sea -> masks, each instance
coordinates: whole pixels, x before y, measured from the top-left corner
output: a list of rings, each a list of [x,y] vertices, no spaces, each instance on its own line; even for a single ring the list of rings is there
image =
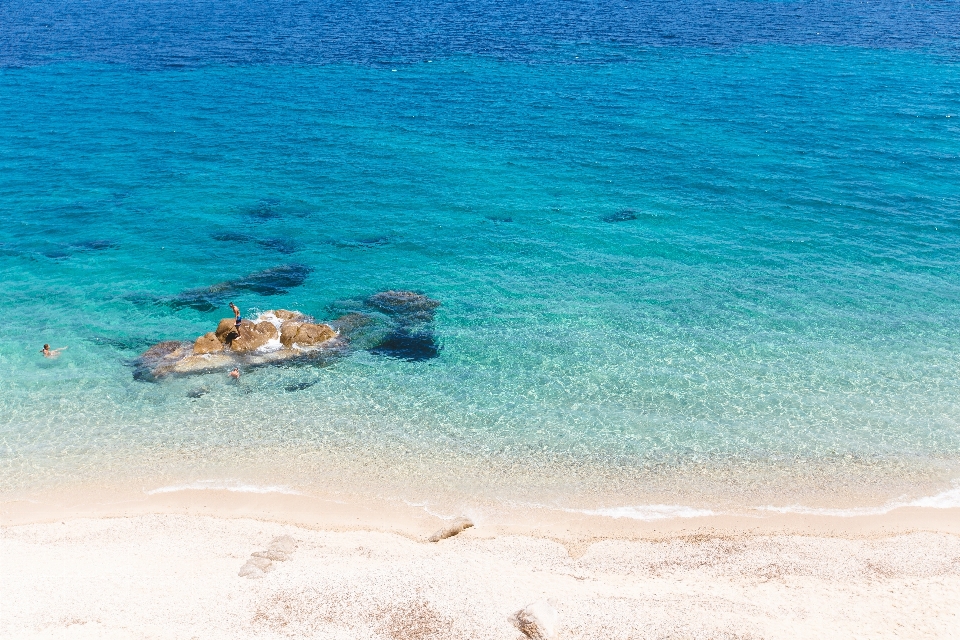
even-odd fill
[[[901,506],[960,506],[960,126],[960,3],[949,1],[596,0],[477,1],[4,0],[0,13],[0,495],[10,500],[79,487],[132,487],[145,494],[189,488],[380,496],[420,504],[510,504],[652,520],[736,509],[853,515]],[[284,308],[325,321],[369,306],[382,291],[413,291],[439,303],[428,321],[392,340],[351,345],[334,359],[243,368],[239,381],[220,371],[155,379],[138,374],[139,355],[161,341],[194,341],[239,306],[245,318]],[[39,353],[43,344],[66,349],[53,359]]]

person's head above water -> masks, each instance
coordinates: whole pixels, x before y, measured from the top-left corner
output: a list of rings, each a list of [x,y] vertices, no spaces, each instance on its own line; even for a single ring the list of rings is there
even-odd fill
[[[239,379],[240,375],[240,372],[239,367],[236,367],[229,373],[230,377],[231,377],[235,379]]]
[[[56,349],[51,350],[49,344],[45,343],[41,352],[45,357],[50,358],[54,358],[58,357],[63,350],[67,349],[67,347],[63,347]]]

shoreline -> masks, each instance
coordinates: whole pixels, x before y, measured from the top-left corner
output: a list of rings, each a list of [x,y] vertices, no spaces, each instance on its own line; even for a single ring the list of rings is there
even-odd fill
[[[440,504],[410,502],[402,499],[338,493],[306,494],[279,487],[200,488],[188,484],[140,492],[78,490],[53,492],[28,498],[0,499],[0,527],[6,528],[76,519],[115,519],[149,515],[198,516],[226,519],[241,518],[328,531],[364,530],[398,534],[411,539],[423,539],[456,517],[468,517],[475,523],[475,531],[488,535],[518,535],[552,539],[562,544],[601,539],[635,540],[688,535],[795,535],[837,537],[880,537],[922,531],[960,535],[960,489],[955,487],[942,493],[950,500],[927,500],[928,505],[894,504],[882,509],[828,509],[793,512],[763,508],[716,510],[678,505],[650,504],[612,508],[576,509],[554,505],[467,500]]]

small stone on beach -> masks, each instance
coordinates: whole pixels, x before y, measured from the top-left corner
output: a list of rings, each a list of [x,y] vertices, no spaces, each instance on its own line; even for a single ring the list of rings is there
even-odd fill
[[[428,542],[438,542],[441,540],[457,535],[466,529],[475,526],[470,519],[464,517],[456,519],[447,526],[439,530],[428,538]]]
[[[556,640],[559,636],[559,614],[546,600],[540,600],[515,613],[509,618],[510,622],[526,636],[532,640]]]

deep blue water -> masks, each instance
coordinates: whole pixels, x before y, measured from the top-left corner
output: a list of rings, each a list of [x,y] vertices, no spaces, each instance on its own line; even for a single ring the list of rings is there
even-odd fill
[[[202,452],[242,477],[247,462],[223,451],[258,446],[447,452],[476,461],[516,453],[610,464],[620,472],[651,461],[877,461],[918,464],[960,460],[960,5],[953,3],[632,2],[504,4],[164,2],[6,3],[0,5],[0,260],[5,321],[0,326],[0,467],[9,485],[28,486],[70,468],[87,478],[112,465],[136,467],[164,452]],[[408,352],[358,351],[330,366],[255,370],[231,387],[222,373],[150,384],[134,379],[131,359],[159,339],[194,339],[230,311],[170,303],[184,292],[290,264],[304,282],[239,290],[232,297],[247,313],[283,306],[330,318],[349,301],[391,288],[419,290],[442,303],[428,340]],[[70,347],[58,360],[45,360],[37,353],[42,343]]]

